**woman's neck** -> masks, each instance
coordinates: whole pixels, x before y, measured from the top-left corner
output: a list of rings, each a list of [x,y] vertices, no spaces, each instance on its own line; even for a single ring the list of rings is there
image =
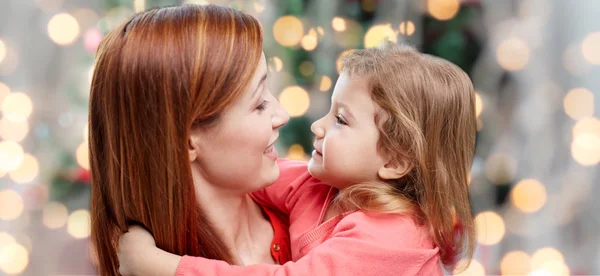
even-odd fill
[[[273,238],[273,229],[267,218],[265,218],[259,205],[246,194],[234,194],[229,190],[225,191],[214,185],[208,185],[202,181],[197,181],[196,185],[197,197],[207,217],[212,223],[214,228],[229,250],[235,263],[239,265],[246,265],[257,263],[273,262],[270,252],[270,243]]]

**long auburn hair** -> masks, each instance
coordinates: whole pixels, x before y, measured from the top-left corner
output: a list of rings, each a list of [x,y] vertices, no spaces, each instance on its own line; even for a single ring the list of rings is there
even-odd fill
[[[101,43],[96,58],[96,65],[92,82],[89,107],[89,147],[92,183],[91,198],[91,237],[97,256],[99,274],[104,275],[119,275],[117,249],[119,236],[126,231],[130,222],[139,223],[151,232],[159,248],[175,254],[199,256],[232,262],[230,253],[209,221],[196,197],[188,153],[188,140],[192,129],[212,127],[219,119],[219,115],[241,96],[250,83],[262,54],[262,30],[258,21],[253,17],[226,7],[211,5],[186,5],[153,9],[135,15],[127,22],[110,32]]]
[[[335,201],[345,208],[356,208],[380,212],[408,214],[429,227],[432,238],[440,250],[441,261],[447,269],[465,269],[470,262],[475,246],[475,231],[468,193],[468,178],[474,155],[476,130],[475,99],[474,88],[468,75],[457,66],[443,59],[420,53],[412,47],[386,41],[377,47],[356,51],[344,57],[342,73],[363,77],[367,82],[371,92],[371,97],[381,110],[375,119],[380,135],[378,150],[391,157],[393,161],[407,160],[412,169],[402,178],[386,183],[364,183],[351,186],[341,191]],[[462,258],[465,262],[457,263]]]

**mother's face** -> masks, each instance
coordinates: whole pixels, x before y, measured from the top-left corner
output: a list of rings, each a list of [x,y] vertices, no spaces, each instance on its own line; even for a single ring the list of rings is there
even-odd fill
[[[221,116],[219,122],[208,130],[197,130],[191,135],[189,153],[193,171],[199,172],[208,183],[235,192],[245,193],[258,190],[275,182],[279,175],[279,169],[276,162],[277,154],[274,144],[278,137],[278,129],[289,121],[289,116],[276,99],[270,92],[266,82],[267,72],[266,60],[263,54],[251,83],[242,96],[227,110]]]

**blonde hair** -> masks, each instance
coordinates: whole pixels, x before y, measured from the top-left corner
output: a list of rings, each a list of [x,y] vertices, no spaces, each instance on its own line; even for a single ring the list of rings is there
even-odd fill
[[[378,212],[408,214],[430,228],[432,237],[439,248],[442,262],[447,269],[454,269],[460,258],[467,259],[460,268],[468,267],[475,245],[475,232],[468,194],[468,178],[474,152],[476,130],[475,97],[473,86],[467,74],[455,65],[443,59],[420,53],[412,47],[397,45],[391,42],[385,42],[378,47],[356,51],[344,57],[342,73],[359,76],[365,79],[370,90],[372,99],[381,108],[375,118],[380,134],[378,150],[396,162],[407,161],[411,168],[405,176],[394,181],[381,183],[366,183],[354,185],[341,191],[336,201],[346,207]]]

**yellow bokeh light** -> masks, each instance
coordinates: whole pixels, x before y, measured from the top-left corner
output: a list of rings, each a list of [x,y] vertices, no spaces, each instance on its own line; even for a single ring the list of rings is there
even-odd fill
[[[84,126],[82,134],[83,134],[83,139],[84,141],[88,141],[89,139],[89,124],[85,123],[87,124]]]
[[[564,257],[561,252],[553,248],[549,247],[545,247],[538,250],[532,255],[531,260],[531,268],[534,270],[541,269],[545,263],[550,262],[557,262],[564,263]]]
[[[516,174],[517,166],[517,162],[514,158],[509,155],[505,153],[495,153],[487,159],[485,169],[485,174],[488,180],[496,184],[507,184],[511,182],[514,178]]]
[[[464,276],[481,275],[485,275],[485,270],[482,264],[477,261],[477,260],[473,259],[465,270],[461,272],[459,272],[455,270],[453,274],[459,276]],[[460,265],[457,267],[461,267],[465,265]],[[466,261],[461,261],[462,264]]]
[[[491,211],[487,211],[478,214],[475,218],[476,231],[477,235],[477,239],[480,244],[487,245],[493,245],[498,243],[504,236],[506,230],[505,225],[503,219],[496,213]]]
[[[535,179],[525,179],[518,182],[513,188],[510,195],[511,201],[514,206],[521,211],[527,213],[531,213],[535,212],[539,210],[543,207],[546,202],[547,198],[546,189],[542,183]]]
[[[337,72],[339,73],[341,70],[343,66],[342,58],[347,55],[357,50],[353,49],[349,49],[344,51],[343,51],[338,57],[336,61]]]
[[[283,16],[276,20],[273,26],[273,32],[275,40],[281,45],[289,47],[297,45],[302,40],[304,32],[304,27],[301,21],[297,17],[288,15],[287,16]]]
[[[370,48],[375,47],[385,40],[388,40],[393,42],[397,42],[397,37],[395,32],[392,28],[388,23],[387,25],[376,25],[371,27],[366,33],[364,39],[364,48]]]
[[[600,49],[600,32],[594,32],[586,36],[582,43],[581,47],[582,55],[589,63],[598,65],[600,62],[600,51],[597,50]]]
[[[483,105],[481,97],[478,93],[475,93],[476,112],[476,116],[479,117],[483,109]]]
[[[2,109],[3,101],[10,93],[11,92],[9,87],[5,84],[1,82],[0,83],[0,112]]]
[[[17,192],[11,189],[6,189],[1,191],[0,192],[0,220],[8,220],[6,221],[17,219],[22,214],[24,207],[23,199]]]
[[[498,47],[496,53],[497,60],[500,66],[504,69],[508,71],[517,71],[523,69],[527,64],[529,60],[530,52],[529,48],[526,43],[519,39],[513,38],[501,42]]]
[[[0,63],[2,63],[2,62],[6,56],[6,47],[5,43],[1,40],[0,41]]]
[[[145,0],[133,0],[133,5],[135,13],[142,12],[145,10]]]
[[[335,31],[342,32],[346,30],[346,23],[344,19],[339,17],[334,17],[332,20],[332,26]]]
[[[56,202],[50,202],[44,206],[42,213],[42,219],[43,225],[51,229],[55,229],[64,226],[67,220],[68,216],[68,211],[66,206],[60,203]]]
[[[501,261],[500,265],[501,275],[527,275],[531,271],[530,262],[530,256],[526,253],[522,251],[511,251],[504,256]]]
[[[314,74],[315,68],[314,64],[310,61],[305,61],[301,63],[299,67],[299,70],[302,75],[306,77],[310,76]]]
[[[15,169],[20,165],[23,160],[24,156],[24,151],[22,147],[17,143],[13,141],[2,141],[0,144],[0,170],[5,170],[3,171],[9,172]]]
[[[292,160],[298,160],[305,161],[308,159],[306,155],[302,146],[298,144],[292,144],[288,150],[288,154],[287,154],[286,158]]]
[[[78,239],[89,237],[91,228],[90,221],[90,216],[89,211],[81,209],[75,211],[69,215],[67,222],[67,232],[72,236]]]
[[[265,5],[259,1],[254,1],[253,6],[255,11],[259,13],[264,11],[265,9]]]
[[[12,243],[4,247],[0,248],[0,270],[1,270],[8,274],[19,274],[23,272],[29,263],[29,254],[26,248],[21,245],[17,243]]]
[[[279,101],[282,106],[286,109],[291,117],[295,117],[302,116],[308,109],[310,105],[310,99],[308,94],[302,87],[296,86],[291,86],[286,88],[285,88],[279,96]]]
[[[458,13],[460,6],[459,0],[427,0],[427,9],[429,14],[433,17],[438,20],[443,21],[451,19]]]
[[[573,119],[578,120],[585,117],[589,117],[593,115],[594,111],[594,96],[592,92],[584,88],[574,88],[568,92],[563,101],[563,106],[565,111],[567,115]]]
[[[546,261],[548,262],[544,262],[539,269],[535,271],[544,272],[539,274],[543,275],[560,276],[567,276],[571,275],[569,267],[563,262],[559,261]]]
[[[18,142],[22,141],[27,135],[29,131],[29,125],[27,121],[17,122],[11,121],[5,117],[0,120],[0,137],[5,140],[13,141]]]
[[[269,65],[269,67],[272,72],[279,72],[281,71],[283,67],[283,63],[281,59],[278,57],[273,57],[269,60],[271,61]]]
[[[7,172],[1,169],[0,170],[0,178],[4,177],[7,173]]]
[[[76,150],[76,158],[78,165],[85,169],[89,169],[89,152],[88,145],[86,141],[84,141]]]
[[[318,43],[317,36],[307,35],[303,37],[301,43],[302,48],[307,51],[312,51],[317,48]]]
[[[571,153],[574,160],[580,164],[584,166],[594,166],[600,163],[600,136],[594,134],[588,133],[583,133],[575,137],[571,145]]]
[[[583,134],[592,134],[600,137],[600,121],[598,118],[592,117],[586,117],[577,121],[577,122],[573,128],[573,138],[575,138],[580,135]]]
[[[319,35],[323,36],[325,35],[325,31],[324,30],[322,27],[319,26],[316,28]]]
[[[13,236],[8,233],[4,232],[0,232],[0,248],[2,248],[8,245],[16,242],[16,240]]]
[[[6,118],[12,121],[17,122],[21,122],[26,120],[32,114],[33,106],[30,98],[27,94],[19,92],[14,92],[7,95],[4,99],[2,105],[2,109]]]
[[[79,35],[80,30],[79,25],[77,21],[72,15],[65,13],[61,13],[52,17],[49,22],[47,28],[48,34],[51,40],[55,43],[59,45],[64,46],[74,43]]]
[[[17,183],[22,184],[30,182],[36,178],[39,172],[39,162],[35,157],[25,153],[23,160],[18,168],[14,170],[9,172],[9,175],[12,180]]]
[[[415,31],[415,26],[413,22],[411,21],[404,21],[400,23],[399,28],[399,33],[403,35],[411,36]]]
[[[320,83],[320,91],[324,92],[329,90],[332,86],[332,80],[327,76],[323,76]]]

